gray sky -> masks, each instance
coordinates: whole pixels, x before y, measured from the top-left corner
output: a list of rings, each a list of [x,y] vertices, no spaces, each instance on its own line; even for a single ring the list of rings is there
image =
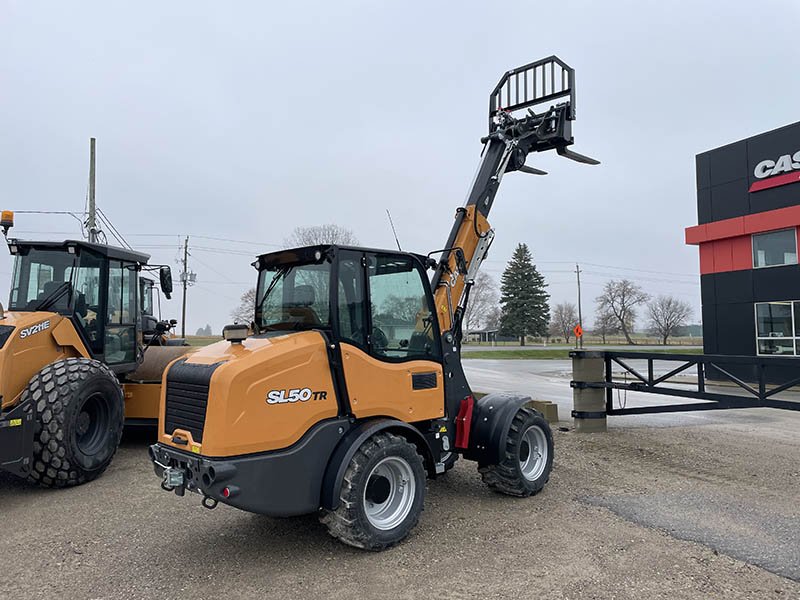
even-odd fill
[[[549,283],[553,302],[575,300],[574,261],[584,268],[584,314],[589,315],[606,278],[628,276],[651,293],[673,293],[693,303],[699,321],[698,249],[684,245],[684,228],[696,224],[694,154],[798,120],[799,79],[793,71],[800,11],[796,2],[502,2],[329,2],[309,3],[97,2],[33,2],[0,0],[0,204],[6,209],[83,211],[86,196],[89,136],[98,138],[97,203],[133,246],[174,267],[181,236],[190,235],[191,264],[199,283],[189,291],[188,333],[208,323],[218,332],[241,294],[255,279],[251,256],[276,248],[295,226],[333,222],[353,229],[364,246],[394,247],[385,209],[391,210],[403,249],[425,252],[442,247],[476,167],[486,126],[488,94],[504,71],[554,53],[577,70],[577,116],[574,149],[602,160],[602,166],[590,167],[548,155],[532,155],[527,162],[550,172],[547,178],[513,174],[504,180],[490,220],[498,233],[486,269],[498,278],[516,243],[526,242]],[[17,215],[17,237],[54,239],[80,236],[76,221],[67,216]],[[0,298],[6,301],[12,260],[0,252]],[[180,300],[164,304],[165,316],[179,316]]]

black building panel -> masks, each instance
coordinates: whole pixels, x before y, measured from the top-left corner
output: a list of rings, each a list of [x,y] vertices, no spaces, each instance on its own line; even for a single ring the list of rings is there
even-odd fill
[[[700,276],[701,292],[701,299],[703,306],[716,304],[715,279],[716,274],[704,274]]]
[[[711,192],[710,188],[706,188],[698,191],[698,201],[697,206],[698,220],[698,224],[704,224],[713,221],[712,215],[711,196]]]
[[[800,184],[793,184],[763,190],[748,194],[749,198],[749,203],[748,214],[753,214],[793,206],[800,204]]]
[[[704,353],[709,354],[719,354],[718,346],[717,325],[716,306],[713,304],[706,304],[704,303],[702,307],[702,327],[704,346]]]
[[[696,185],[698,191],[709,188],[711,184],[710,173],[710,159],[709,152],[696,155]]]
[[[713,275],[715,283],[715,297],[717,305],[723,305],[747,302],[753,303],[753,270],[740,270],[727,272],[717,273]]]
[[[753,301],[758,302],[791,300],[800,300],[800,265],[786,265],[782,266],[754,269],[752,273],[754,294]]]
[[[756,356],[754,308],[751,302],[731,304],[717,304],[717,335],[718,353],[728,355],[743,355]]]
[[[712,220],[716,221],[733,218],[748,214],[750,207],[747,178],[739,176],[739,178],[725,183],[710,187]]]
[[[740,141],[725,146],[709,152],[710,172],[710,186],[713,187],[747,177],[748,162],[747,157],[747,146],[745,141]]]

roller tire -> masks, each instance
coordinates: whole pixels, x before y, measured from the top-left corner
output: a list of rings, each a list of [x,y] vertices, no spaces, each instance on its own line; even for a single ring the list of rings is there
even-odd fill
[[[499,493],[519,497],[526,497],[534,495],[541,491],[549,479],[552,468],[553,456],[553,438],[549,424],[542,414],[530,408],[521,407],[514,417],[506,436],[506,440],[502,460],[499,464],[479,464],[478,469],[482,477],[483,482],[491,489]],[[538,428],[544,435],[546,441],[547,455],[542,473],[533,478],[527,478],[522,469],[521,456],[527,446],[527,453],[532,452],[527,442],[523,438],[530,427]]]
[[[330,535],[351,546],[372,551],[381,551],[404,540],[417,523],[423,509],[426,479],[426,473],[423,461],[415,446],[402,437],[388,432],[379,432],[367,439],[354,454],[344,475],[339,495],[339,506],[334,510],[323,510],[320,520],[327,528]],[[374,468],[388,457],[399,457],[412,469],[414,481],[414,495],[408,513],[398,525],[388,530],[382,530],[374,527],[367,516],[365,498],[369,476]]]
[[[120,443],[124,420],[124,401],[121,387],[114,373],[103,362],[82,358],[69,358],[47,365],[32,378],[23,393],[21,402],[31,401],[35,412],[33,464],[28,480],[44,487],[71,487],[90,481],[102,474],[110,463]]]

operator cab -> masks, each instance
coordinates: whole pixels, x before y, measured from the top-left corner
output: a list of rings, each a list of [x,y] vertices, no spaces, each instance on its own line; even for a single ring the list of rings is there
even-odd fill
[[[26,312],[48,311],[57,313],[71,320],[92,357],[107,363],[117,374],[133,371],[139,362],[142,325],[140,306],[140,285],[139,272],[149,259],[149,255],[107,245],[71,240],[63,242],[37,242],[8,240],[9,248],[15,259],[8,310]],[[152,285],[149,306],[152,314]]]
[[[256,334],[310,330],[321,330],[331,339],[355,346],[380,361],[432,360],[440,362],[442,353],[437,320],[429,280],[425,272],[425,257],[416,254],[331,245],[321,245],[293,249],[261,255],[253,265],[259,272],[256,299],[254,329]]]

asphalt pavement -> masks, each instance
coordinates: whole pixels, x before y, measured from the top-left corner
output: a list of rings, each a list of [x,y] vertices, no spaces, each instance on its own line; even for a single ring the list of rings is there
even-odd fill
[[[530,395],[535,399],[550,401],[558,405],[560,420],[570,420],[573,392],[568,383],[572,375],[572,364],[570,360],[520,360],[470,359],[463,362],[465,374],[473,390],[485,393],[495,391],[520,392]],[[743,423],[769,425],[778,421],[800,418],[800,412],[790,413],[768,409],[739,409],[720,411],[708,411],[608,417],[609,427],[669,427],[714,424],[734,424]],[[671,403],[694,403],[691,399],[616,390],[614,394],[614,407],[637,406],[653,406]],[[654,361],[654,372],[657,376],[665,374],[675,367],[675,363]],[[692,389],[692,377],[696,378],[696,368],[689,368],[676,381],[685,380],[686,389]],[[640,372],[646,372],[647,366],[644,360],[633,359],[625,362]],[[736,392],[730,388],[725,388],[725,392]],[[784,393],[780,398],[788,397],[790,393]]]

